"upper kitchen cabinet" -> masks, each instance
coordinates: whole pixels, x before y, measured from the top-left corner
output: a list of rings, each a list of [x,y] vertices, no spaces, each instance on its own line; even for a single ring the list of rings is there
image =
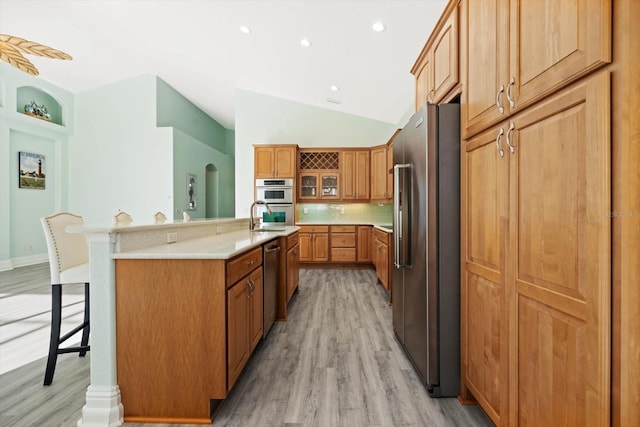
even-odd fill
[[[295,178],[296,164],[296,159],[297,145],[254,145],[254,178]]]
[[[371,201],[386,203],[391,202],[393,195],[393,140],[401,130],[398,129],[386,144],[382,146],[372,147],[371,152]]]
[[[462,122],[463,138],[474,135],[500,120],[561,88],[601,66],[611,61],[611,2],[607,0],[600,1],[580,0],[571,2],[552,0],[486,0],[481,2],[467,1],[463,2],[461,18],[461,62],[463,74]]]
[[[371,201],[383,201],[390,197],[387,187],[387,146],[379,146],[371,149]]]
[[[434,103],[441,102],[444,98],[459,82],[458,52],[458,2],[454,1],[449,4],[411,71],[416,77],[416,112],[424,102]]]
[[[301,201],[306,200],[315,201],[320,200],[324,201],[339,200],[341,196],[340,191],[340,153],[334,150],[320,149],[301,149],[299,153],[299,169],[298,173],[300,183],[298,196]]]
[[[370,183],[370,149],[365,150],[347,150],[341,151],[341,163],[340,163],[342,182],[342,190],[341,195],[343,200],[368,201],[370,193],[369,189]]]

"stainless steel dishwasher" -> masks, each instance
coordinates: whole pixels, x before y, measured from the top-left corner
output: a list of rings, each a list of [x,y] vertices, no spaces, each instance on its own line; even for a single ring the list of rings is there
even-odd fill
[[[275,320],[277,303],[277,284],[279,275],[280,253],[281,249],[277,239],[269,242],[263,245],[263,337],[266,337]]]

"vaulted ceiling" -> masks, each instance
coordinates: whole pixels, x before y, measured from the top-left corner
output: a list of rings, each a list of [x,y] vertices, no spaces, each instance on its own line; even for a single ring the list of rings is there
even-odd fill
[[[156,74],[226,127],[233,128],[235,116],[235,90],[239,88],[390,123],[397,123],[413,103],[414,80],[410,70],[446,4],[446,0],[294,0],[287,1],[149,0],[89,0],[45,1],[0,0],[0,33],[14,35],[59,49],[74,56],[71,62],[28,56],[40,71],[41,78],[70,91],[76,93],[142,74]],[[375,22],[384,23],[385,31],[377,32],[371,28]],[[249,35],[240,31],[241,25],[250,28]],[[301,46],[303,37],[311,42],[309,47]]]

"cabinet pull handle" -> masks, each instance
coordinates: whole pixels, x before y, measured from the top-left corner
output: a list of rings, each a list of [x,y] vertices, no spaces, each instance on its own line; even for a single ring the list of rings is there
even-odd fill
[[[510,139],[511,132],[515,129],[515,124],[512,122],[510,122],[510,124],[509,128],[507,132],[506,139],[508,145],[511,153],[514,154],[515,152],[515,146],[511,144]]]
[[[511,88],[515,83],[515,79],[516,78],[512,77],[509,82],[507,89],[506,95],[509,102],[510,107],[513,108],[515,107],[515,100],[511,98],[511,93],[510,95]]]
[[[496,138],[496,145],[501,158],[502,157],[504,156],[504,151],[501,147],[500,144],[500,140],[504,132],[503,128],[500,128],[498,134]]]
[[[430,94],[435,93],[435,89],[432,89],[428,92],[427,97],[427,102],[431,102],[433,99],[434,98],[430,96],[432,95]]]
[[[251,259],[246,261],[245,260],[246,265],[251,266],[255,263],[255,260]]]
[[[496,95],[496,105],[498,108],[501,115],[504,113],[504,108],[500,103],[500,97],[503,92],[504,92],[504,85],[501,85],[499,90]]]
[[[249,278],[247,282],[248,285],[250,289],[250,293],[248,294],[247,298],[251,298],[253,295],[255,291],[255,283],[253,279],[251,278]]]

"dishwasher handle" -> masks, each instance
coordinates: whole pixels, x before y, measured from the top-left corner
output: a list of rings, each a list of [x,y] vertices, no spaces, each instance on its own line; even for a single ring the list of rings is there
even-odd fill
[[[281,247],[278,245],[273,245],[275,246],[265,248],[265,253],[268,253],[266,254],[277,252],[281,250]]]

